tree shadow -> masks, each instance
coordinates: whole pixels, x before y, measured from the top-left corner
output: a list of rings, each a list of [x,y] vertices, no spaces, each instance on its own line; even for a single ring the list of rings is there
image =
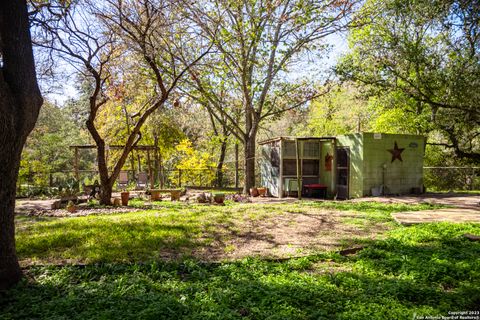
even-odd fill
[[[352,256],[320,255],[277,262],[250,258],[228,263],[203,263],[193,259],[176,262],[157,261],[145,264],[97,264],[82,266],[36,266],[25,269],[28,279],[0,297],[0,318],[22,319],[27,318],[112,319],[116,318],[129,319],[412,319],[414,315],[448,315],[448,311],[478,310],[480,303],[480,267],[478,260],[480,244],[455,236],[439,227],[427,226],[415,233],[403,228],[395,236],[382,240],[370,241],[367,248]],[[324,269],[332,262],[345,267],[335,271]],[[402,233],[409,232],[410,237],[402,237]],[[412,241],[413,237],[420,237],[419,241]]]

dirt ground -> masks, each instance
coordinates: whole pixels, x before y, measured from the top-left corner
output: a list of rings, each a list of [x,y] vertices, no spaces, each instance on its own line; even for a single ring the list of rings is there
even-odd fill
[[[385,224],[378,223],[367,228],[342,221],[346,218],[360,219],[360,215],[347,212],[324,210],[317,210],[306,213],[287,212],[262,221],[256,221],[233,227],[221,226],[218,237],[212,245],[195,254],[201,257],[207,257],[215,259],[235,259],[250,256],[259,256],[277,258],[307,255],[314,251],[332,251],[354,246],[357,239],[375,239],[380,237],[388,228]],[[446,209],[399,213],[398,216],[419,223],[442,221],[459,222],[480,222],[480,195],[476,194],[428,193],[423,195],[413,196],[369,197],[350,200],[351,202],[374,201],[385,203],[402,203],[413,204],[428,203],[452,206],[454,208]],[[255,203],[288,203],[297,201],[296,198],[258,198],[250,198]]]
[[[307,213],[287,212],[259,221],[249,221],[231,226],[224,225],[219,227],[213,243],[196,251],[194,255],[203,260],[233,260],[251,256],[258,256],[269,258],[282,258],[304,256],[320,251],[336,251],[354,246],[358,243],[358,239],[376,239],[389,228],[381,223],[369,228],[364,228],[351,224],[344,223],[343,218],[359,218],[359,215],[346,212],[323,210],[312,210]]]
[[[273,258],[282,258],[307,255],[319,251],[335,251],[356,246],[363,239],[379,239],[389,227],[387,224],[377,223],[370,224],[365,218],[366,225],[362,225],[362,214],[323,209],[311,209],[307,213],[286,211],[262,220],[253,220],[247,219],[236,221],[223,225],[218,225],[215,231],[213,242],[206,246],[201,246],[192,253],[196,257],[209,261],[232,260],[249,256],[259,256]],[[418,196],[370,197],[351,200],[352,202],[375,201],[386,203],[428,203],[448,205],[455,208],[447,210],[408,212],[395,214],[394,218],[401,223],[395,215],[409,222],[405,224],[439,221],[451,221],[462,222],[458,215],[472,217],[480,222],[480,195],[470,194],[453,194],[447,193],[439,194],[430,193]],[[287,203],[296,202],[297,198],[250,198],[253,203],[268,204]],[[29,201],[20,205],[25,209],[40,210],[36,205],[36,201]],[[179,252],[163,252],[164,258],[176,258]],[[60,210],[57,216],[63,216],[64,210]],[[92,214],[86,211],[78,215]],[[451,215],[445,219],[445,214]],[[46,204],[42,202],[40,207]]]

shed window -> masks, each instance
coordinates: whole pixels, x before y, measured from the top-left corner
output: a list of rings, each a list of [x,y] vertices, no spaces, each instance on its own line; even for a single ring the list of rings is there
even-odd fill
[[[319,150],[320,152],[319,143],[317,142],[305,142],[304,145],[304,152],[303,156],[306,157],[312,157],[319,158]]]
[[[304,176],[318,176],[319,174],[319,167],[320,163],[319,160],[303,159],[302,162],[303,165],[302,170]],[[284,160],[283,161],[283,175],[290,176],[296,176],[297,172],[296,167],[296,160],[292,159],[286,159]]]
[[[297,174],[296,167],[296,160],[292,159],[284,159],[283,162],[283,175],[289,175],[293,176]]]
[[[303,175],[312,175],[316,176],[319,175],[319,160],[315,160],[305,159],[303,161],[303,165],[302,169],[303,171]]]
[[[286,141],[284,144],[284,156],[287,157],[296,157],[296,147],[295,142],[290,141]]]

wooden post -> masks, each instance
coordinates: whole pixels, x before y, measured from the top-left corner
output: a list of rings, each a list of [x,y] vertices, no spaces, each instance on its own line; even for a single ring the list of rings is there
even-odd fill
[[[279,179],[278,186],[279,190],[278,194],[279,198],[283,198],[284,194],[283,195],[284,189],[283,169],[283,161],[284,163],[283,154],[283,141],[284,140],[280,139],[279,144],[279,157],[280,161],[279,168]]]
[[[154,136],[154,177],[155,183],[160,184],[160,166],[158,144],[158,137],[156,136]]]
[[[139,152],[137,152],[137,157],[138,167],[138,171],[139,173],[142,172],[141,164],[141,160]]]
[[[469,190],[474,190],[474,186],[475,178],[476,177],[475,174],[475,167],[472,166],[472,173],[469,186]]]
[[[148,170],[148,174],[150,181],[150,188],[153,189],[154,189],[154,180],[151,164],[150,155],[150,151],[151,150],[147,149],[147,156]]]
[[[331,188],[333,197],[336,198],[336,189],[337,169],[337,159],[336,144],[336,140],[334,139],[332,139],[332,168],[331,175],[332,173],[331,182]]]
[[[164,173],[162,161],[162,156],[160,151],[160,149],[158,153],[159,159],[159,172],[160,188],[163,189],[164,187],[164,181],[165,181],[164,177]]]
[[[74,150],[75,155],[74,156],[74,162],[75,178],[79,186],[80,181],[79,180],[79,158],[78,147],[75,147]]]
[[[302,186],[301,170],[300,157],[301,156],[300,149],[300,145],[298,139],[298,138],[295,139],[296,153],[296,157],[297,185],[297,189],[298,199],[301,200],[302,198],[301,192]]]

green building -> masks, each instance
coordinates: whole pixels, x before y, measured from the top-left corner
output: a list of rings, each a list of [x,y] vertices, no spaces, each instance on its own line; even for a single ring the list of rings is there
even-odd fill
[[[260,142],[262,149],[261,174],[261,184],[268,188],[269,194],[276,197],[293,196],[298,196],[298,189],[302,190],[302,194],[325,196],[331,198],[343,199],[385,194],[406,194],[423,192],[423,161],[425,145],[425,137],[417,135],[389,134],[376,133],[359,133],[332,137],[280,137]]]

